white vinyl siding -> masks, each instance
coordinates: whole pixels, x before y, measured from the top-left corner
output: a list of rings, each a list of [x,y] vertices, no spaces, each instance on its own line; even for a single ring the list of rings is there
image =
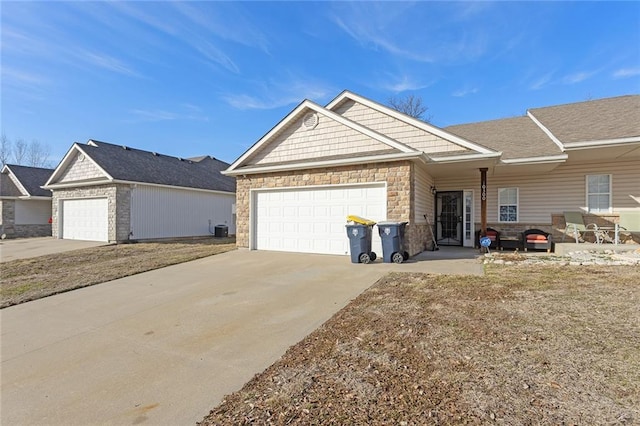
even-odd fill
[[[600,164],[596,163],[582,164],[564,164],[551,171],[545,171],[538,173],[525,173],[509,176],[488,176],[488,189],[487,216],[490,220],[498,216],[497,188],[519,187],[519,223],[551,223],[551,214],[567,211],[587,211],[586,201],[585,174],[611,174],[612,191],[611,196],[613,212],[640,208],[640,171],[637,160],[618,161],[614,164],[608,163]],[[480,194],[480,172],[474,174],[452,177],[440,177],[435,181],[439,191],[460,190],[464,188],[476,190]],[[475,221],[480,222],[480,197],[475,197]]]
[[[415,203],[415,215],[414,219],[415,223],[426,223],[424,216],[426,213],[429,217],[431,223],[434,223],[434,196],[431,189],[434,185],[432,177],[428,173],[425,168],[418,165],[414,165],[415,169],[415,193],[414,197]]]
[[[139,185],[132,189],[131,198],[131,239],[144,239],[197,236],[206,236],[213,232],[216,225],[228,225],[229,234],[235,234],[235,216],[232,212],[232,206],[235,202],[235,194],[219,194],[202,191],[192,191],[143,185]]]
[[[498,188],[498,222],[518,222],[518,188]]]
[[[48,224],[52,213],[52,204],[51,200],[16,200],[15,205],[15,225],[22,225]]]
[[[611,212],[611,175],[607,174],[601,175],[586,175],[586,195],[587,211],[591,213],[607,213]]]
[[[376,221],[386,220],[386,187],[384,183],[362,185],[317,187],[301,189],[265,190],[252,191],[252,215],[254,223],[251,249],[343,255],[349,254],[349,241],[345,227],[347,215],[355,215]],[[380,237],[374,227],[372,249],[380,258],[382,255]]]

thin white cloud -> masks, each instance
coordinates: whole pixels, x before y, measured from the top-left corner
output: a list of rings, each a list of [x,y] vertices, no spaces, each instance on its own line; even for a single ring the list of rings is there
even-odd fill
[[[392,92],[397,93],[408,91],[415,91],[424,89],[432,85],[434,82],[428,82],[420,81],[409,75],[405,74],[399,75],[386,75],[382,82],[377,83],[376,87]]]
[[[90,64],[106,70],[125,75],[134,76],[139,76],[139,74],[130,67],[117,58],[101,53],[84,51],[80,56],[84,61]]]
[[[238,74],[240,70],[233,60],[221,50],[217,47],[208,41],[204,40],[196,43],[194,47],[208,60],[222,66],[235,74]]]
[[[562,82],[565,84],[575,84],[580,83],[592,77],[592,76],[596,73],[592,71],[590,72],[579,72],[568,75],[563,78]]]
[[[351,21],[347,24],[341,17],[334,17],[333,20],[335,24],[360,44],[364,46],[372,46],[386,51],[391,54],[420,62],[430,63],[436,61],[431,55],[420,52],[408,50],[399,46],[394,42],[388,38],[383,37],[381,32],[375,28],[370,27],[370,23],[365,21]]]
[[[21,70],[14,69],[3,65],[2,70],[2,75],[3,85],[9,84],[10,85],[21,85],[23,86],[44,85],[50,82],[48,78],[41,75],[30,72],[26,72]]]
[[[215,7],[210,7],[211,5],[206,2],[174,2],[170,4],[184,17],[188,19],[190,23],[202,28],[222,39],[229,40],[250,47],[257,48],[265,53],[269,53],[269,43],[265,34],[260,31],[257,24],[249,19],[243,8],[242,2],[223,2],[217,3]]]
[[[479,89],[474,87],[472,88],[465,88],[459,89],[453,92],[451,96],[458,97],[465,97],[465,96],[477,93]]]
[[[640,68],[624,68],[615,71],[612,76],[616,79],[620,79],[625,78],[632,77],[640,75]]]
[[[549,72],[549,73],[539,77],[532,82],[529,87],[532,90],[539,90],[543,88],[548,85],[551,81],[554,73],[553,72]]]
[[[133,109],[128,112],[135,117],[132,121],[138,122],[141,121],[155,122],[160,121],[173,121],[178,120],[201,121],[205,122],[209,121],[208,117],[198,113],[194,113],[193,108],[186,108],[192,110],[186,113],[182,112],[169,111],[157,109]]]
[[[326,100],[328,96],[335,93],[335,89],[328,85],[310,80],[298,79],[289,77],[280,79],[278,83],[268,82],[259,84],[251,95],[244,93],[228,93],[221,96],[224,101],[234,108],[242,110],[249,110],[253,109],[266,110],[277,108],[300,103],[304,99],[309,99],[319,103]]]

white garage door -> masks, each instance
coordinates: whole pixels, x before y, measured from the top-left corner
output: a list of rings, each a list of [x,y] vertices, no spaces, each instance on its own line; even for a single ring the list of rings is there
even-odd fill
[[[67,239],[97,241],[108,241],[108,200],[104,198],[99,199],[84,199],[64,200],[61,207],[62,213],[62,238]]]
[[[262,191],[254,194],[254,249],[327,254],[349,254],[349,242],[345,228],[347,215],[353,214],[377,221],[385,220],[386,216],[386,187],[382,184],[347,187],[328,187],[290,190]],[[372,250],[381,258],[382,252],[380,239],[374,226]]]

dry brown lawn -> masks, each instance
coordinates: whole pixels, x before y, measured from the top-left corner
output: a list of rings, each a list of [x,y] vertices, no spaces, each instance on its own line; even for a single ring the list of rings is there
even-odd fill
[[[159,268],[221,253],[235,249],[235,239],[208,239],[181,240],[177,242],[143,243],[111,245],[72,251],[28,259],[20,259],[2,263],[2,267],[0,286],[1,300],[0,309],[9,306],[75,289],[105,282]]]
[[[353,424],[366,425],[479,424],[497,423],[507,425],[640,424],[640,269],[632,267],[537,267],[491,265],[484,278],[397,273],[386,276],[305,339],[289,349],[282,358],[235,393],[226,397],[200,424],[205,425],[275,424],[280,425]]]

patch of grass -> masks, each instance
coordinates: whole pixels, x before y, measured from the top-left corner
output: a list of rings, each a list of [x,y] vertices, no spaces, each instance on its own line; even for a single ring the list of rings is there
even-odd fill
[[[226,397],[200,424],[204,425],[235,424],[365,424],[369,425],[468,424],[632,424],[640,421],[640,270],[632,267],[557,267],[488,265],[485,278],[393,273],[382,279],[309,336],[288,350],[280,360],[245,385],[240,391]]]
[[[128,276],[225,252],[235,249],[235,240],[230,238],[224,239],[205,239],[183,240],[178,241],[111,245],[72,251],[27,259],[20,259],[2,263],[2,279],[0,283],[1,308],[79,288],[97,284]]]

